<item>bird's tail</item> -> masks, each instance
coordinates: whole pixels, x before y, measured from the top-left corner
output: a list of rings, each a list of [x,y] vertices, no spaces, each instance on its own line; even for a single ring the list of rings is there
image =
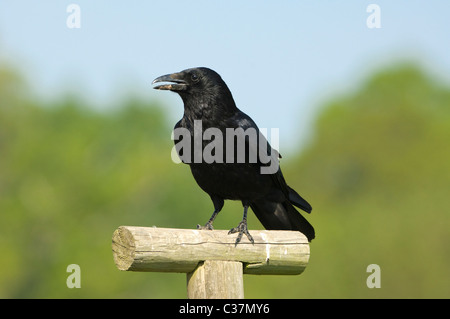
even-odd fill
[[[311,205],[304,199],[293,189],[291,187],[287,186],[289,193],[288,192],[289,200],[290,202],[297,207],[308,213],[311,213],[312,209]]]
[[[250,203],[250,206],[257,217],[264,227],[268,230],[294,230],[302,232],[308,239],[310,241],[315,238],[315,232],[313,227],[294,207],[288,200],[282,203],[265,200],[258,200],[260,201]]]

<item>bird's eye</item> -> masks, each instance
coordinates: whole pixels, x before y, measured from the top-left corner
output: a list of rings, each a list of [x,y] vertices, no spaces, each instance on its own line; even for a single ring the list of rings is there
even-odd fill
[[[199,80],[199,76],[195,73],[194,72],[191,76],[191,80],[195,82],[197,82]]]

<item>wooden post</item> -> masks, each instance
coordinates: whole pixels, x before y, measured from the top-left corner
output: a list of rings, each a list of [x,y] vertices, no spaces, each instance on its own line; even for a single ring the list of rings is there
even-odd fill
[[[298,231],[262,231],[250,230],[255,242],[253,246],[244,236],[239,244],[235,247],[235,237],[224,230],[194,230],[148,227],[121,226],[113,233],[112,244],[114,260],[118,269],[126,271],[178,272],[187,273],[187,282],[188,298],[243,298],[243,274],[262,274],[295,275],[303,272],[309,262],[309,244],[306,237]]]
[[[200,263],[194,271],[187,274],[187,294],[189,299],[244,299],[243,274],[243,264],[238,261],[229,261],[207,260]]]

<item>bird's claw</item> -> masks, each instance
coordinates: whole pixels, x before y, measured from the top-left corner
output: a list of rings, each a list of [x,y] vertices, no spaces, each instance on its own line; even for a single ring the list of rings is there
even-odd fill
[[[208,222],[203,226],[202,226],[199,224],[197,224],[197,229],[202,230],[212,230],[214,229],[212,225],[212,223]]]
[[[229,234],[238,233],[238,235],[235,242],[235,248],[241,240],[244,233],[246,235],[249,241],[253,244],[254,244],[254,240],[252,236],[250,234],[247,227],[247,223],[245,221],[241,221],[237,227],[231,229],[228,233]]]

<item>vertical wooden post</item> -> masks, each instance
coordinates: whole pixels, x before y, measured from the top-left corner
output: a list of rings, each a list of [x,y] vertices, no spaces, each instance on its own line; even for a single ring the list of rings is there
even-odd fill
[[[189,299],[244,299],[243,274],[243,266],[241,262],[235,261],[206,260],[200,263],[194,271],[187,274],[187,294]]]

